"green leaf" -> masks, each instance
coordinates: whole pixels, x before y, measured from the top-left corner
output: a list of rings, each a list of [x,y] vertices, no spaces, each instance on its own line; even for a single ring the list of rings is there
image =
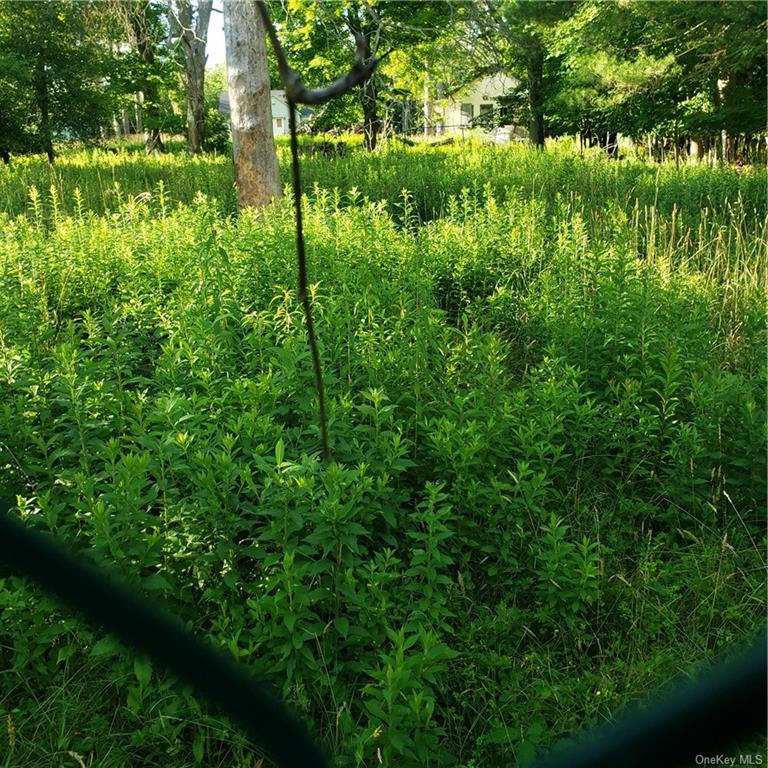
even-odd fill
[[[225,584],[231,589],[235,589],[237,585],[238,581],[237,573],[233,571],[229,571],[223,575],[223,580]]]
[[[535,745],[531,742],[527,740],[522,740],[518,747],[516,756],[519,764],[523,766],[529,765],[533,760],[535,756]]]
[[[346,638],[348,636],[349,628],[349,622],[347,618],[343,617],[339,617],[334,620],[334,626],[341,636]]]
[[[94,644],[91,650],[90,655],[94,657],[108,657],[117,654],[122,648],[118,641],[111,636],[106,636]]]
[[[204,736],[202,732],[195,733],[195,735],[192,747],[193,755],[195,762],[198,764],[202,763],[204,755]]]
[[[71,643],[63,646],[59,649],[57,656],[57,664],[70,658],[75,652],[77,648],[75,644]]]
[[[159,573],[154,573],[143,579],[142,583],[145,589],[149,591],[170,591],[172,588],[171,584]]]
[[[130,711],[136,713],[140,710],[142,702],[142,696],[140,688],[136,686],[129,686],[127,697],[127,705]]]
[[[134,672],[139,683],[142,689],[148,685],[151,679],[152,673],[152,668],[151,661],[146,657],[141,656],[134,659]]]

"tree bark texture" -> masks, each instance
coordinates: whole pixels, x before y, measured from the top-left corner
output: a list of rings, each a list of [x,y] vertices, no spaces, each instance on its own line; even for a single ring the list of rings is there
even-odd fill
[[[376,74],[374,73],[370,78],[361,85],[360,92],[360,96],[364,122],[364,148],[369,151],[375,150],[377,139],[381,126],[381,120],[377,113],[377,89]]]
[[[277,157],[273,138],[270,85],[264,27],[254,3],[244,0],[225,0],[223,4],[226,56],[235,177],[239,207],[243,209],[249,207],[262,208],[281,194]]]
[[[188,149],[190,156],[199,153],[204,147],[206,137],[204,84],[208,27],[212,9],[213,0],[198,0],[195,14],[190,0],[177,0],[176,20],[180,28],[179,35],[185,58],[185,80],[187,96],[187,113]]]
[[[377,104],[379,85],[377,74],[375,73],[360,85],[359,97],[363,114],[364,148],[369,151],[375,149],[377,142],[377,138],[382,126],[382,121],[378,114],[378,104]],[[371,20],[360,2],[352,2],[343,15],[348,29],[355,37],[360,36],[364,37],[366,55],[375,55],[376,52],[371,50],[375,28]]]

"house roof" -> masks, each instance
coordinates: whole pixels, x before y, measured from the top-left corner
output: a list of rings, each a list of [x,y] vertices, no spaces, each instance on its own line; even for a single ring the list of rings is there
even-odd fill
[[[474,94],[480,91],[485,91],[489,92],[488,98],[493,99],[499,95],[508,91],[515,87],[519,82],[516,78],[503,72],[494,72],[496,73],[482,75],[454,89],[447,94],[447,97],[456,100],[461,96]]]

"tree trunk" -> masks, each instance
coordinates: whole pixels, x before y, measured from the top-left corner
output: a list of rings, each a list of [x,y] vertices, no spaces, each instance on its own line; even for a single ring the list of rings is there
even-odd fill
[[[136,130],[137,133],[143,133],[142,104],[143,106],[143,94],[140,90],[136,95],[135,104],[135,108]]]
[[[377,114],[377,90],[376,73],[362,84],[360,91],[360,96],[363,113],[364,126],[364,146],[366,150],[371,151],[375,149],[377,141],[378,134],[381,127],[381,121]]]
[[[190,156],[199,153],[204,147],[206,137],[204,88],[207,36],[213,0],[198,0],[194,23],[191,0],[177,0],[177,9],[174,21],[179,27],[178,32],[185,56],[185,80],[187,95],[187,113],[188,149]]]
[[[542,44],[537,40],[530,51],[528,58],[528,89],[530,116],[530,143],[537,148],[544,148],[545,124],[543,106],[543,76],[544,54]]]
[[[143,94],[143,109],[146,116],[147,130],[145,139],[146,149],[148,153],[155,151],[163,152],[165,148],[161,135],[160,126],[161,119],[160,115],[159,94],[156,84],[152,80],[147,80]],[[150,53],[153,64],[154,60],[154,55]]]
[[[35,96],[40,116],[40,125],[39,132],[42,150],[46,153],[49,163],[53,163],[55,157],[52,142],[52,131],[50,119],[48,78],[42,52],[37,57],[35,73]]]
[[[46,31],[52,28],[55,10],[52,3],[46,3],[43,7],[44,16],[37,30],[35,67],[33,77],[33,84],[34,102],[40,117],[40,121],[38,133],[39,147],[46,153],[49,163],[53,163],[55,158],[52,142],[53,134],[50,113],[50,87],[46,57],[49,45]]]
[[[679,126],[678,121],[679,120],[675,119],[674,124],[674,151],[675,165],[677,170],[679,170],[680,162],[679,132]]]
[[[747,134],[744,138],[744,160],[748,163],[754,161],[754,138],[751,134]]]
[[[248,0],[225,0],[223,4],[226,55],[235,176],[240,209],[250,207],[261,208],[282,193],[272,127],[270,84],[264,26],[254,4]]]
[[[727,79],[724,77],[715,79],[713,91],[713,105],[716,116],[721,111],[723,98],[723,93]],[[727,136],[725,130],[720,130],[720,141],[716,143],[716,151],[720,159],[724,164],[727,160],[726,146],[727,144]]]
[[[206,136],[204,88],[205,64],[205,57],[200,58],[188,55],[187,60],[187,117],[188,139],[188,151],[190,155],[198,154],[204,147]]]

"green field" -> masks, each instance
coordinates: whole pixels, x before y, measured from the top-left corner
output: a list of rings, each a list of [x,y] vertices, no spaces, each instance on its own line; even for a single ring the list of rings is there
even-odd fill
[[[728,646],[749,641],[764,623],[766,546],[766,200],[765,170],[664,165],[575,155],[565,143],[547,150],[460,144],[305,158],[307,250],[328,406],[333,463],[321,463],[317,405],[301,307],[297,301],[293,212],[287,199],[262,214],[235,215],[230,159],[85,152],[63,155],[52,170],[37,156],[0,167],[0,496],[15,498],[20,516],[130,581],[279,689],[309,723],[337,766],[522,766],[551,742],[650,693],[668,678],[698,667]],[[93,629],[0,566],[0,768],[253,767],[259,755],[242,736],[171,677]]]

